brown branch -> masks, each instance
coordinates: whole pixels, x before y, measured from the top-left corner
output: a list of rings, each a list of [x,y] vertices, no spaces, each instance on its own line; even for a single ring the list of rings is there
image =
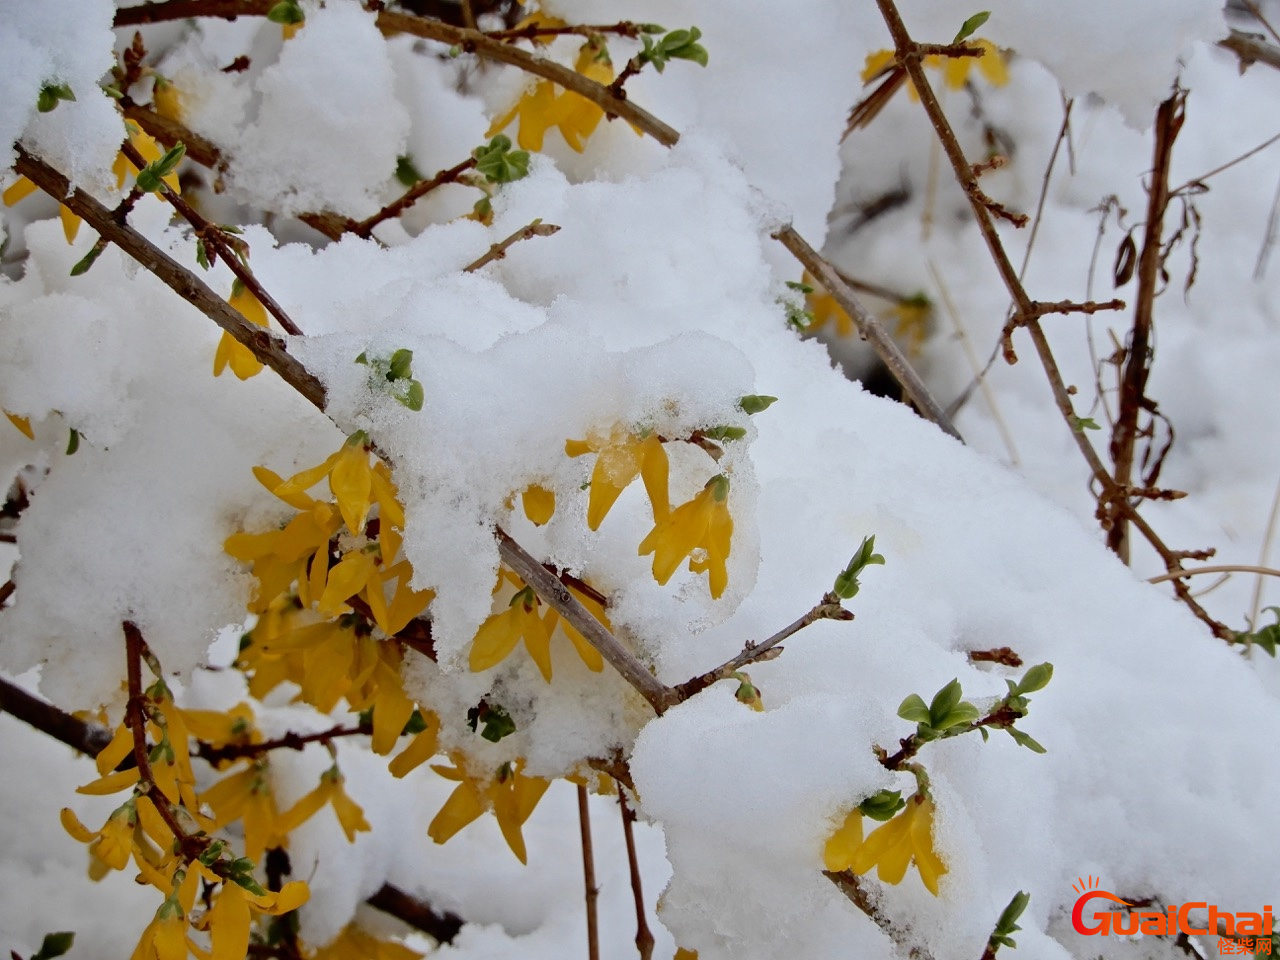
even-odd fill
[[[142,789],[151,800],[159,815],[174,836],[179,851],[186,861],[196,860],[207,849],[211,841],[207,836],[190,834],[181,823],[173,806],[156,782],[150,763],[146,727],[148,716],[147,697],[143,691],[141,677],[141,664],[146,652],[146,645],[138,626],[130,620],[122,623],[126,646],[128,697],[125,713],[125,723],[133,736],[133,755]]]
[[[624,790],[619,789],[618,795],[628,859],[630,879],[637,918],[636,946],[641,960],[651,960],[655,943],[653,935],[648,927],[641,879],[633,832],[633,824],[636,816],[627,803]]]
[[[562,228],[553,224],[543,224],[540,218],[536,218],[532,222],[516,231],[505,239],[490,246],[487,252],[462,269],[465,273],[475,272],[489,263],[503,258],[510,247],[519,242],[537,236],[542,237],[554,235]]]
[[[1257,565],[1241,564],[1220,564],[1190,569],[1180,569],[1176,571],[1149,578],[1147,582],[1153,584],[1209,573],[1253,573],[1262,576],[1280,577],[1280,569]]]
[[[382,887],[365,900],[369,905],[399,919],[434,938],[438,943],[445,944],[453,941],[464,924],[464,920],[450,911],[438,912],[427,903],[412,896],[390,883],[384,883]]]
[[[590,37],[602,34],[612,34],[632,39],[638,38],[643,31],[642,26],[631,21],[622,21],[609,25],[591,25],[573,24],[560,27],[551,27],[534,23],[526,26],[496,31],[485,31],[485,35],[494,40],[508,41],[524,39],[531,40],[537,37],[571,35]]]
[[[1023,665],[1023,660],[1017,653],[1007,646],[985,650],[974,650],[968,651],[967,656],[971,663],[986,662],[991,662],[1017,668]]]
[[[1138,283],[1133,320],[1120,387],[1119,408],[1110,443],[1110,451],[1114,466],[1113,478],[1117,487],[1129,487],[1139,435],[1138,420],[1147,403],[1145,392],[1151,369],[1154,303],[1162,268],[1163,224],[1169,200],[1168,176],[1174,143],[1183,123],[1185,92],[1179,91],[1160,104],[1156,115],[1154,152],[1145,228],[1138,269]],[[1107,544],[1126,564],[1131,559],[1127,518],[1122,512],[1114,517],[1107,534]]]
[[[129,99],[120,103],[125,117],[135,121],[146,133],[167,146],[171,147],[181,141],[186,149],[185,156],[206,167],[216,168],[221,166],[223,159],[220,149],[213,143],[178,121],[165,117],[151,109],[134,103]]]
[[[296,336],[303,334],[301,330],[260,283],[239,255],[245,247],[232,241],[221,228],[207,220],[166,183],[161,180],[160,193],[192,227],[200,240],[213,249],[233,273],[276,320],[287,333]],[[147,165],[146,161],[132,144],[127,141],[121,144],[121,151],[140,171]]]
[[[373,228],[384,221],[398,216],[428,193],[447,183],[457,182],[462,174],[474,168],[478,162],[474,157],[470,157],[457,165],[437,173],[434,177],[417,183],[399,198],[365,220],[357,222],[345,221],[351,225],[344,228],[366,238],[371,237]],[[334,216],[329,213],[321,216]]]
[[[772,659],[782,650],[774,650],[778,645],[804,628],[821,619],[853,620],[854,614],[842,607],[836,594],[829,593],[823,596],[822,601],[802,616],[767,639],[757,644],[748,643],[741,653],[720,665],[679,685],[674,688],[681,701],[688,699],[720,680],[729,678],[736,671],[754,662]]]
[[[921,414],[954,438],[963,441],[943,408],[931,394],[891,336],[884,329],[877,319],[864,308],[828,262],[819,254],[789,225],[772,234],[836,300],[854,322],[861,336],[868,341]]]
[[[15,147],[18,156],[15,169],[61,202],[204,314],[248,349],[263,363],[274,370],[306,399],[323,411],[325,404],[325,389],[322,383],[289,353],[283,341],[270,331],[250,323],[190,271],[179,264],[126,223],[118,222],[102,204],[82,189],[72,190],[66,177],[28,153],[20,145]]]
[[[193,754],[215,766],[226,761],[248,757],[257,757],[276,749],[302,750],[309,743],[319,743],[327,745],[333,740],[356,735],[367,735],[372,733],[372,723],[362,723],[354,727],[336,726],[327,730],[309,734],[301,734],[291,731],[280,737],[258,743],[235,743],[216,746],[200,741]]]
[[[948,728],[929,740],[923,739],[914,733],[900,740],[900,748],[895,754],[891,755],[877,747],[880,763],[888,770],[901,770],[908,764],[925,744],[939,741],[974,732],[987,727],[1010,728],[1026,714],[1010,707],[1007,701],[1000,701],[992,712],[978,720],[953,726]]]
[[[661,682],[597,620],[588,612],[563,583],[499,527],[495,531],[502,560],[550,606],[575,628],[631,686],[645,698],[659,716],[680,700],[676,691]]]
[[[1261,63],[1276,69],[1280,69],[1280,46],[1268,42],[1259,35],[1232,29],[1228,37],[1218,41],[1217,45],[1236,54],[1239,59],[1242,70],[1255,62]]]
[[[586,922],[589,960],[599,960],[599,946],[597,904],[599,889],[596,884],[588,798],[586,786],[579,784],[577,788],[577,795],[584,877]]]
[[[1014,323],[1024,326],[1027,320],[1053,314],[1082,314],[1091,315],[1103,311],[1120,310],[1126,307],[1126,302],[1117,298],[1105,302],[1091,301],[1079,302],[1067,300],[1054,302],[1032,301],[1032,309],[1030,314],[1017,313],[1014,317]]]
[[[111,742],[112,734],[110,730],[84,721],[29,693],[6,679],[0,677],[0,712],[6,712],[34,728],[86,755],[95,756]]]
[[[913,943],[908,936],[894,924],[880,911],[876,902],[864,887],[862,878],[848,870],[837,872],[823,870],[824,874],[852,903],[872,920],[893,942],[906,951],[906,955],[915,960],[933,960],[932,954],[925,948]]]

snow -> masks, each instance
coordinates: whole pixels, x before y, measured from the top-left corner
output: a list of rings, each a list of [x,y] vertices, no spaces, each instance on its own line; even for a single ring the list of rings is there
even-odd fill
[[[0,432],[0,464],[37,469],[31,502],[16,526],[15,595],[0,613],[0,666],[67,710],[123,707],[121,621],[136,621],[186,704],[217,710],[247,696],[229,662],[252,579],[222,548],[232,532],[269,529],[290,515],[251,475],[258,464],[285,476],[320,462],[356,430],[367,431],[395,469],[415,587],[431,589],[435,662],[407,653],[405,688],[442,718],[441,746],[486,775],[521,757],[527,774],[558,779],[616,751],[629,758],[645,891],[661,958],[682,946],[715,957],[898,957],[901,949],[821,875],[823,844],[851,807],[881,789],[915,789],[876,760],[912,731],[895,711],[912,692],[926,699],[954,678],[985,709],[1032,663],[1056,668],[1019,727],[1049,749],[1040,757],[998,731],[928,744],[919,752],[939,811],[933,841],[949,870],[935,899],[912,872],[897,887],[866,881],[884,918],[935,956],[977,956],[1013,892],[1032,892],[1018,946],[1031,957],[1095,955],[1063,919],[1077,876],[1096,875],[1113,892],[1254,911],[1270,895],[1273,783],[1260,742],[1280,720],[1275,662],[1227,648],[1151,577],[1164,567],[1140,544],[1129,570],[1102,546],[1086,475],[1024,334],[956,416],[969,447],[835,371],[824,344],[791,331],[780,299],[801,272],[769,234],[788,221],[854,276],[933,300],[938,316],[917,362],[944,405],[973,377],[956,326],[983,362],[998,342],[1009,300],[917,105],[901,92],[870,127],[839,143],[864,56],[888,44],[876,9],[816,0],[779,15],[776,5],[547,0],[544,11],[584,24],[631,20],[702,29],[709,67],[677,60],[628,84],[629,96],[682,131],[674,149],[605,122],[578,156],[553,133],[525,179],[494,190],[491,226],[468,219],[475,187],[445,186],[371,239],[307,245],[289,215],[327,210],[360,219],[400,194],[396,158],[408,155],[425,176],[463,161],[523,88],[525,77],[405,36],[383,37],[360,3],[306,4],[307,24],[290,40],[261,18],[147,28],[155,68],[180,90],[184,121],[224,151],[226,196],[194,195],[243,223],[253,272],[305,332],[287,347],[327,385],[329,422],[268,371],[248,382],[210,376],[218,330],[114,248],[80,278],[68,274],[95,240],[86,226],[73,247],[35,197],[0,214],[25,259],[0,278],[0,409],[32,420],[36,439]],[[1210,46],[1227,28],[1216,2],[1044,5],[1006,0],[978,34],[1011,49],[1009,85],[948,92],[943,99],[970,158],[1010,143],[1011,164],[984,177],[983,188],[1014,210],[1046,205],[1024,279],[1036,300],[1134,298],[1133,284],[1112,291],[1111,260],[1126,230],[1141,240],[1153,110],[1176,79],[1191,92],[1170,175],[1173,185],[1199,178],[1263,141],[1280,76]],[[1270,373],[1278,363],[1275,267],[1254,276],[1274,188],[1275,154],[1265,152],[1211,177],[1193,202],[1202,233],[1195,285],[1189,240],[1173,252],[1157,309],[1158,348],[1149,392],[1178,431],[1161,480],[1191,496],[1142,510],[1173,548],[1221,547],[1222,562],[1256,563],[1280,466]],[[530,866],[520,866],[488,816],[437,848],[425,828],[455,786],[424,766],[394,784],[382,759],[349,738],[336,749],[347,787],[374,828],[349,845],[328,808],[290,836],[292,872],[312,885],[300,922],[307,944],[326,944],[354,919],[377,926],[363,900],[388,880],[469,921],[441,957],[562,956],[585,949],[575,791],[557,780],[525,828]],[[496,528],[605,593],[615,634],[668,685],[693,677],[779,630],[820,601],[865,535],[887,560],[865,571],[851,621],[819,621],[786,641],[780,657],[748,667],[766,710],[750,711],[723,681],[658,718],[613,670],[591,673],[561,634],[552,641],[553,682],[545,682],[522,647],[491,671],[470,673],[467,658],[477,627],[512,596],[495,588]],[[4,720],[0,752],[31,788],[7,797],[0,939],[25,956],[45,932],[78,924],[80,943],[127,950],[156,905],[123,876],[88,885],[83,852],[53,825],[63,804],[96,827],[119,800],[75,797],[92,768]],[[98,88],[112,62],[111,5],[80,0],[65,14],[2,0],[0,130],[107,199],[120,115]],[[673,507],[725,474],[734,526],[727,593],[713,600],[706,576],[683,569],[661,587],[636,548],[654,526],[655,507],[635,482],[594,532],[585,523],[594,455],[567,457],[564,442],[651,431],[665,439]],[[1094,367],[1127,335],[1130,312],[1046,317],[1043,321],[1080,413],[1106,424],[1115,369]],[[603,956],[626,956],[635,924],[615,800],[593,797]],[[315,745],[272,758],[271,781],[282,807],[304,795],[335,759]],[[424,407],[407,410],[354,360],[410,349]],[[148,196],[130,222],[192,270],[195,238]],[[264,733],[324,730],[336,720],[294,703],[286,686],[254,709]],[[909,0],[902,12],[919,39],[945,42],[974,10],[938,0]],[[1254,609],[1253,579],[1238,576],[1202,600],[1213,615],[1242,630]],[[466,712],[482,700],[505,707],[518,731],[493,745],[467,727]],[[556,515],[541,528],[524,519],[517,495],[535,482],[556,494]],[[475,273],[462,268],[537,218],[560,230],[521,241]],[[37,115],[34,98],[50,78],[72,84],[78,100]],[[716,459],[686,438],[721,425],[745,429]],[[970,663],[968,652],[1008,646],[1025,667]],[[1069,140],[1044,188],[1067,97],[1073,99]],[[859,228],[860,209],[897,189],[902,203]],[[1001,226],[1013,262],[1021,265],[1027,233]],[[201,278],[228,297],[232,275],[221,264]],[[754,417],[737,406],[750,393],[779,399]],[[578,37],[543,48],[572,66]],[[638,44],[609,38],[617,70]],[[851,368],[866,360],[834,343]]]

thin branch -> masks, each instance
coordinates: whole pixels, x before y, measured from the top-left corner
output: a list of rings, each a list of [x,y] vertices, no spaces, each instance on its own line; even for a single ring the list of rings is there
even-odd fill
[[[757,644],[748,643],[739,654],[719,666],[676,686],[675,690],[681,701],[688,699],[722,679],[728,678],[736,671],[754,662],[771,659],[782,651],[774,649],[782,642],[818,620],[827,619],[848,621],[854,619],[854,615],[840,604],[838,596],[832,592],[823,596],[822,601],[796,620],[767,639]]]
[[[1275,42],[1280,42],[1280,33],[1274,28],[1260,8],[1253,0],[1242,0],[1243,4],[1249,11],[1263,26]]]
[[[553,224],[543,224],[540,218],[536,218],[532,222],[516,231],[505,239],[490,246],[487,252],[462,269],[465,273],[475,272],[487,264],[503,258],[509,248],[519,242],[536,237],[552,236],[562,228]]]
[[[597,904],[599,890],[596,883],[587,786],[579,784],[577,788],[577,796],[582,852],[585,895],[585,905],[589,960],[599,960],[599,946]]]
[[[658,715],[681,700],[676,691],[661,682],[597,620],[586,609],[560,580],[501,529],[497,527],[496,534],[503,561],[550,606],[575,627],[618,673],[650,703]]]
[[[1067,300],[1054,302],[1032,301],[1032,308],[1029,314],[1019,313],[1015,314],[1015,322],[1022,324],[1027,320],[1054,314],[1082,314],[1091,315],[1099,312],[1121,310],[1126,307],[1125,301],[1114,297],[1112,300],[1101,302],[1091,300],[1082,302]]]
[[[1138,269],[1138,281],[1132,328],[1128,340],[1121,384],[1118,414],[1111,438],[1110,451],[1114,466],[1113,478],[1118,487],[1127,487],[1130,483],[1139,435],[1138,423],[1141,412],[1149,407],[1146,390],[1151,368],[1154,330],[1154,302],[1162,270],[1163,224],[1170,197],[1168,178],[1174,143],[1183,124],[1185,93],[1178,91],[1160,104],[1156,115],[1151,181],[1148,191],[1148,205]],[[1127,517],[1122,513],[1115,517],[1107,533],[1107,545],[1127,564],[1130,558]]]
[[[178,263],[126,223],[118,222],[102,204],[82,189],[72,190],[67,178],[17,145],[16,172],[25,176],[62,203],[208,317],[277,373],[306,399],[323,411],[325,404],[325,386],[289,353],[283,341],[270,331],[250,323],[190,271]]]
[[[413,186],[400,197],[370,217],[346,228],[358,235],[367,238],[371,236],[373,228],[384,221],[398,216],[424,196],[443,185],[458,181],[459,177],[476,166],[477,162],[476,157],[470,157],[456,165],[440,172],[428,180],[421,181]]]
[[[1263,151],[1280,140],[1280,132],[1260,144],[1231,160],[1216,167],[1204,174],[1187,181],[1170,191],[1170,195],[1176,195],[1189,188],[1201,186],[1207,180],[1219,174]]]
[[[1259,554],[1259,565],[1265,566],[1268,562],[1271,545],[1277,530],[1277,522],[1280,518],[1280,482],[1278,482],[1269,514]],[[1265,583],[1263,575],[1260,571],[1256,579],[1252,594],[1248,621],[1250,630],[1256,629]]]
[[[1146,579],[1151,584],[1172,581],[1203,574],[1216,573],[1253,573],[1258,575],[1260,579],[1267,576],[1280,577],[1280,570],[1262,565],[1234,564],[1220,564],[1194,568],[1181,569]]]
[[[256,757],[277,749],[303,750],[305,746],[311,743],[329,744],[332,740],[358,735],[372,734],[372,723],[362,723],[354,727],[336,726],[327,730],[309,734],[300,734],[291,731],[280,737],[258,743],[234,743],[216,747],[200,741],[193,754],[214,765],[231,760],[249,757]]]
[[[161,180],[160,193],[193,228],[199,240],[212,247],[231,271],[275,319],[287,333],[296,336],[303,334],[301,330],[260,283],[239,255],[242,252],[220,227],[207,220],[166,183]],[[130,142],[126,141],[121,144],[121,152],[141,171],[148,163]]]
[[[537,37],[572,35],[590,37],[602,34],[613,34],[632,39],[638,38],[643,31],[641,25],[630,21],[622,21],[609,25],[572,24],[559,27],[554,27],[532,23],[522,27],[496,31],[485,31],[486,36],[496,40],[510,41],[523,39],[531,40]]]
[[[932,954],[925,948],[911,942],[910,938],[894,924],[880,911],[876,902],[863,885],[863,879],[850,871],[833,872],[824,870],[824,875],[860,910],[865,914],[896,944],[903,949],[912,960],[933,960]]]
[[[923,416],[935,423],[945,432],[958,440],[963,441],[945,411],[932,395],[893,339],[878,321],[861,304],[827,261],[819,254],[791,226],[786,226],[772,234],[836,300],[855,323],[861,336],[867,340]]]
[[[128,698],[125,713],[125,723],[133,736],[133,755],[141,784],[161,818],[172,833],[183,857],[188,861],[197,859],[211,843],[209,837],[189,834],[178,818],[171,802],[157,784],[150,764],[146,728],[148,710],[141,680],[141,665],[147,646],[137,625],[131,621],[124,621],[123,626],[126,648]]]
[[[648,926],[642,884],[633,832],[634,813],[627,803],[624,790],[619,789],[618,795],[628,859],[630,879],[637,918],[636,946],[641,960],[651,960],[655,942],[653,935]]]
[[[144,131],[170,148],[179,141],[186,147],[185,156],[206,167],[217,168],[222,164],[223,158],[220,149],[213,143],[181,123],[158,113],[151,109],[128,101],[122,101],[121,106],[126,118],[136,121]]]

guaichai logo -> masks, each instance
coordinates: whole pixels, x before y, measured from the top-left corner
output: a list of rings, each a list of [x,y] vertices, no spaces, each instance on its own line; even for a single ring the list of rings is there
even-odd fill
[[[1103,935],[1133,935],[1139,933],[1159,935],[1205,935],[1211,933],[1228,937],[1265,936],[1272,930],[1272,905],[1265,905],[1262,913],[1220,911],[1216,905],[1196,901],[1170,906],[1165,910],[1151,912],[1139,910],[1118,911],[1109,909],[1092,913],[1093,926],[1086,925],[1084,914],[1086,904],[1095,899],[1109,900],[1124,907],[1136,906],[1105,890],[1096,889],[1100,879],[1090,876],[1087,883],[1082,879],[1072,887],[1080,894],[1072,909],[1072,925],[1076,932],[1086,936]],[[1208,910],[1204,928],[1192,927],[1190,912]]]

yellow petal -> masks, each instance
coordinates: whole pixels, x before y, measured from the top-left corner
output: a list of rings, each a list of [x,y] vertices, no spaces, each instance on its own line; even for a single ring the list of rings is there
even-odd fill
[[[497,665],[509,655],[519,640],[522,632],[521,611],[515,607],[510,607],[506,610],[492,615],[486,619],[479,629],[473,641],[468,663],[473,672],[481,672]]]
[[[367,452],[362,443],[349,441],[341,450],[330,474],[330,487],[349,530],[354,534],[364,533],[364,522],[371,503],[372,481]]]
[[[60,812],[60,822],[68,834],[74,839],[82,843],[92,843],[98,835],[86,828],[70,808],[63,808]]]
[[[280,815],[276,822],[276,828],[280,834],[288,834],[314,815],[327,804],[335,788],[334,782],[323,775],[319,785],[301,798],[286,812]]]
[[[17,429],[29,439],[34,440],[34,435],[29,418],[12,414],[5,411],[6,416],[16,429]]]
[[[868,872],[886,852],[904,842],[907,838],[910,827],[910,821],[905,810],[872,832],[855,852],[849,867],[853,872],[861,874]]]
[[[212,943],[212,960],[243,960],[248,954],[250,935],[251,914],[243,888],[230,880],[221,884],[221,889],[207,916],[207,923]]]
[[[545,681],[550,683],[552,678],[552,668],[550,652],[550,637],[544,622],[534,608],[523,613],[521,629],[527,650],[539,669]]]
[[[371,827],[365,818],[361,807],[345,793],[339,778],[337,787],[331,798],[332,805],[348,841],[353,843],[357,832],[370,831]]]
[[[116,730],[112,739],[109,743],[95,758],[95,764],[100,775],[104,775],[111,771],[132,752],[134,744],[132,732],[126,725],[121,724]]]
[[[0,194],[0,200],[6,207],[12,207],[38,189],[36,184],[24,176],[19,176],[14,183]]]
[[[429,837],[438,844],[443,844],[459,831],[479,817],[484,809],[476,790],[469,782],[462,782],[453,792],[427,828]]]
[[[423,713],[427,725],[425,729],[416,734],[407,747],[391,761],[388,768],[395,777],[400,778],[433,757],[438,750],[438,741],[439,721],[432,713]]]
[[[647,437],[643,444],[641,475],[652,506],[652,511],[655,522],[665,519],[670,513],[670,507],[668,487],[669,473],[669,461],[664,448],[656,433]]]
[[[523,491],[522,498],[522,505],[526,517],[537,526],[545,525],[551,518],[554,513],[556,501],[554,492],[538,484],[532,484]]]
[[[849,868],[855,852],[863,844],[863,814],[856,806],[845,818],[841,826],[828,840],[824,848],[824,866],[829,871],[838,872]]]
[[[105,795],[117,792],[131,786],[141,778],[137,768],[130,769],[111,773],[76,789],[78,793],[89,795]]]
[[[332,615],[343,612],[346,606],[345,601],[354,596],[364,589],[375,570],[376,563],[373,554],[362,551],[348,554],[335,566],[328,571],[327,583],[319,602],[319,609],[321,613]]]
[[[74,213],[64,204],[59,206],[59,214],[64,233],[65,238],[68,244],[74,243],[81,221],[80,217]]]
[[[376,755],[387,755],[394,749],[405,726],[412,716],[416,704],[404,694],[400,674],[384,661],[377,668],[376,674],[378,689],[373,718],[372,750]]]

